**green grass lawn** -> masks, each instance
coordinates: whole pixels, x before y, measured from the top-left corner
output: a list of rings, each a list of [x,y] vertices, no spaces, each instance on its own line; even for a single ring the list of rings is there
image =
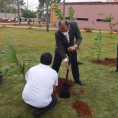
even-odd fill
[[[80,50],[77,50],[78,55],[78,59],[85,64],[79,66],[80,72],[80,77],[82,81],[87,85],[81,86],[77,84],[73,86],[72,90],[85,89],[84,94],[83,92],[82,96],[78,90],[77,95],[72,94],[70,98],[66,99],[62,99],[58,97],[58,101],[55,107],[43,114],[40,118],[78,118],[76,111],[72,108],[72,104],[74,100],[79,100],[85,102],[90,108],[92,115],[90,118],[118,118],[118,111],[117,113],[118,107],[118,73],[109,72],[117,68],[113,67],[105,66],[92,63],[92,60],[96,60],[97,58],[94,50],[88,48],[93,45],[91,41],[95,38],[93,33],[82,33],[83,40],[80,46]],[[38,62],[28,61],[26,60],[39,60],[42,53],[47,51],[52,53],[54,58],[55,40],[54,35],[54,31],[47,32],[44,30],[27,29],[9,28],[0,28],[0,53],[5,47],[4,39],[8,39],[10,37],[15,45],[17,52],[18,57],[21,62],[26,61],[26,71],[31,67],[39,63]],[[25,104],[22,98],[22,93],[24,85],[24,80],[22,76],[18,76],[15,71],[11,69],[7,75],[3,75],[4,80],[0,86],[0,118],[32,118],[31,114],[34,110]],[[113,38],[109,38],[111,34],[102,34],[102,40],[101,59],[104,60],[104,58],[116,58],[118,37],[117,34],[113,34]],[[65,78],[66,74],[66,69],[63,61],[59,73],[59,77]],[[0,68],[4,66],[8,65],[0,56]],[[69,76],[69,80],[74,80],[70,71]],[[107,74],[109,76],[104,76]],[[85,117],[80,117],[83,118]]]

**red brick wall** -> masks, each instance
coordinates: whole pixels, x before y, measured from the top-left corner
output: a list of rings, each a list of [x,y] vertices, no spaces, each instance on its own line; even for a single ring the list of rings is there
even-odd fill
[[[0,23],[8,23],[17,22],[19,21],[8,21],[8,19],[0,19]]]

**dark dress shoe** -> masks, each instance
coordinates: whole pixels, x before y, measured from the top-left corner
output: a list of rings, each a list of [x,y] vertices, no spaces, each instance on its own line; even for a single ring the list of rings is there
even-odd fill
[[[3,80],[2,76],[2,72],[0,72],[0,84],[1,84]]]
[[[78,65],[82,65],[83,63],[79,61],[77,61]]]
[[[74,81],[78,84],[84,86],[85,84],[83,82],[79,81]]]
[[[34,118],[39,118],[40,114],[36,111],[35,111],[32,113],[33,117]]]

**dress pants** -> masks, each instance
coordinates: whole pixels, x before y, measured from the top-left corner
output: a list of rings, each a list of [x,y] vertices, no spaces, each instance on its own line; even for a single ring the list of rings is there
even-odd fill
[[[55,106],[57,102],[57,97],[54,95],[52,95],[52,102],[47,106],[43,108],[39,108],[32,106],[28,104],[30,106],[35,109],[36,109],[36,113],[37,111],[39,115],[43,114],[45,112]]]
[[[74,82],[79,82],[79,69],[77,61],[77,53],[75,49],[73,52],[70,52],[71,56],[71,68],[74,80],[76,81]],[[55,55],[53,63],[52,68],[58,73],[62,60],[62,59],[60,55],[57,51],[55,51]],[[69,56],[68,51],[64,52]]]

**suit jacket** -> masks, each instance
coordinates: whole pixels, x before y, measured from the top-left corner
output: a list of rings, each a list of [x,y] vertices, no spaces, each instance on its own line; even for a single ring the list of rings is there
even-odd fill
[[[73,46],[75,44],[79,47],[80,43],[81,43],[82,39],[80,31],[76,22],[73,21],[69,22],[70,28],[69,29],[69,33],[70,43],[68,43],[67,38],[66,39],[65,35],[62,34],[58,28],[56,32],[55,32],[56,46],[55,50],[59,53],[63,60],[64,58],[65,60],[66,56],[65,51],[69,48],[67,47]],[[74,36],[76,39],[76,40],[74,43]]]

